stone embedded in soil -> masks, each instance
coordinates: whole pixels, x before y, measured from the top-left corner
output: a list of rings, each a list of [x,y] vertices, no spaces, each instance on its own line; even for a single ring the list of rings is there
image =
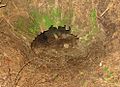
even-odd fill
[[[64,48],[69,48],[69,44],[64,44]]]

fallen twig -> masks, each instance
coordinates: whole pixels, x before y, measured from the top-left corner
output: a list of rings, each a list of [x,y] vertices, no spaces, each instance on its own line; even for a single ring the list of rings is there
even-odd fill
[[[106,9],[100,16],[101,17],[111,8],[113,7],[113,2],[109,3]]]
[[[20,78],[18,78],[20,73],[21,73],[24,68],[31,62],[36,59],[31,59],[33,60],[30,60],[22,66],[22,67],[18,72],[15,78],[15,82],[13,86],[14,87],[16,87],[18,83],[20,80]]]

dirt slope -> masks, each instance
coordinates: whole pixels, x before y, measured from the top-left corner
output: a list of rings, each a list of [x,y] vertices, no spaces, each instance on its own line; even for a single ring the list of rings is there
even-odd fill
[[[15,8],[12,1],[8,4],[8,6],[3,12],[5,12],[7,16],[4,16],[7,18],[8,16],[9,22],[0,15],[0,70],[0,87],[120,87],[120,29],[120,21],[119,19],[120,15],[119,4],[119,0],[114,1],[112,8],[109,8],[109,4],[113,1],[107,0],[101,0],[99,1],[94,1],[93,4],[97,3],[96,8],[98,11],[98,17],[97,21],[100,29],[100,31],[91,41],[89,45],[85,45],[78,41],[78,45],[73,45],[73,47],[69,47],[69,45],[65,43],[64,42],[62,47],[55,46],[57,47],[48,46],[46,45],[37,47],[34,51],[30,46],[32,41],[31,37],[25,35],[25,32],[22,33],[15,30],[14,26],[9,25],[11,24],[15,24],[13,23],[19,16],[23,16],[27,19],[28,16],[24,10],[23,13],[16,13],[18,12]],[[84,14],[78,15],[79,13],[79,9],[75,8],[76,9],[76,18],[80,15],[81,21],[77,23],[83,23],[86,29],[88,28],[87,24],[86,15],[88,8],[86,11],[85,9],[90,7],[90,2],[85,2],[84,4],[85,6],[81,5],[82,1],[78,3],[75,3],[79,0],[75,0],[74,4],[76,4],[76,7],[80,5],[80,11]],[[27,2],[26,1],[23,5],[24,0],[18,1],[15,0],[16,6],[20,8],[24,7],[24,9]],[[108,7],[109,10],[105,11]],[[64,3],[66,1],[63,1],[63,5]],[[17,14],[18,15],[13,15],[13,14]],[[19,11],[20,12],[21,8]],[[77,35],[80,36],[82,35]]]
[[[120,60],[119,62],[120,55],[119,57],[120,50],[119,45],[119,31],[117,31],[114,34],[115,39],[111,40],[104,47],[103,42],[94,40],[89,47],[85,48],[81,48],[79,45],[76,50],[76,48],[70,48],[66,49],[56,48],[53,49],[48,47],[46,48],[38,48],[39,52],[36,54],[31,50],[29,41],[26,40],[20,35],[16,32],[11,29],[6,23],[3,23],[0,27],[1,31],[0,32],[0,84],[4,87],[11,87],[13,86],[24,87],[73,87],[89,86],[90,87],[119,87],[119,66]],[[106,67],[109,67],[111,73],[112,72],[113,73],[111,77],[109,77],[109,72],[102,70]],[[87,55],[87,51],[89,52]]]

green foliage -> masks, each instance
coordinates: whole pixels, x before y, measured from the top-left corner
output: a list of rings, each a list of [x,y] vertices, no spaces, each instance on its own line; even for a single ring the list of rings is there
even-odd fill
[[[103,70],[104,72],[108,72],[109,70],[109,68],[108,67],[104,67]]]
[[[56,27],[59,23],[59,20],[61,16],[61,13],[59,9],[57,8],[52,8],[51,10],[45,13],[42,14],[44,14],[43,18],[43,22],[46,28],[48,28],[52,25],[56,25]],[[49,13],[48,14],[48,12],[49,12]]]
[[[52,25],[53,25],[54,21],[47,15],[46,14],[43,18],[44,24],[45,22],[45,27],[48,28]]]
[[[16,28],[22,30],[25,26],[25,21],[23,17],[19,17],[16,22],[15,24]]]
[[[96,21],[97,17],[97,14],[95,9],[92,9],[91,13],[90,14],[90,23],[91,31],[81,38],[82,42],[87,43],[96,35],[99,31],[97,24],[97,19]]]
[[[48,26],[46,28],[50,27],[50,25],[55,25],[56,26],[61,25],[61,26],[65,24],[67,22],[66,18],[68,17],[65,17],[61,18],[61,14],[62,14],[61,10],[58,8],[52,8],[49,12],[49,14],[44,13],[47,15],[45,15],[43,21],[44,19],[45,25],[46,26]]]
[[[29,31],[33,34],[37,33],[38,32],[40,28],[40,24],[42,19],[41,20],[42,16],[37,9],[32,9],[34,10],[31,10],[30,14],[31,20],[29,28]]]
[[[61,21],[60,20],[61,16],[61,12],[60,9],[56,8],[52,8],[51,15],[52,20],[54,21],[54,25],[59,26],[57,25],[61,25]]]
[[[97,22],[96,18],[97,20],[97,13],[95,9],[94,8],[91,12],[90,16],[90,20],[92,31],[92,33],[97,33],[99,29],[98,30]]]
[[[62,26],[66,24],[70,21],[70,17],[71,18],[73,14],[71,10],[71,12],[68,12],[68,14],[62,17],[60,16],[63,14],[59,8],[55,8],[53,7],[49,9],[44,12],[41,10],[41,12],[36,9],[31,10],[30,14],[31,18],[31,22],[29,27],[29,31],[33,34],[37,34],[35,33],[39,32],[40,28],[40,25],[43,29],[44,28],[48,29],[51,25],[58,26],[62,25],[60,26]]]
[[[51,16],[54,18],[58,17],[59,19],[61,17],[61,13],[59,9],[57,8],[53,8],[51,12]]]
[[[104,66],[103,69],[104,73],[108,74],[106,75],[108,76],[104,77],[104,81],[105,79],[106,81],[113,77],[113,72],[110,71],[108,67]]]

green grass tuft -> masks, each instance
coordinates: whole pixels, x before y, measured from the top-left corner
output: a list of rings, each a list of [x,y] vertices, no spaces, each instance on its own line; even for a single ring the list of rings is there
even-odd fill
[[[19,17],[16,22],[15,25],[16,28],[22,30],[25,26],[25,21],[23,17]]]
[[[63,14],[59,8],[51,8],[49,9],[44,12],[41,11],[41,12],[36,9],[31,10],[30,14],[31,18],[31,20],[29,28],[30,33],[35,34],[39,32],[40,31],[40,27],[43,28],[48,29],[51,25],[58,26],[62,26],[69,23],[69,20],[70,22],[72,17],[71,16],[73,15],[72,11],[67,13],[65,16],[64,15],[62,19],[61,16]]]
[[[92,9],[91,13],[90,14],[90,25],[91,31],[85,35],[86,36],[81,37],[81,41],[84,43],[87,43],[91,41],[89,40],[93,40],[92,39],[99,31],[99,29],[97,23],[97,19],[96,21],[97,17],[97,14],[96,9]]]
[[[35,33],[39,32],[40,28],[40,24],[42,20],[42,16],[37,9],[34,9],[30,12],[31,20],[29,27],[29,32],[33,34],[37,34]]]
[[[103,69],[104,73],[108,74],[106,75],[108,76],[104,77],[104,81],[105,79],[107,81],[113,77],[113,72],[110,71],[108,67],[104,66]]]

